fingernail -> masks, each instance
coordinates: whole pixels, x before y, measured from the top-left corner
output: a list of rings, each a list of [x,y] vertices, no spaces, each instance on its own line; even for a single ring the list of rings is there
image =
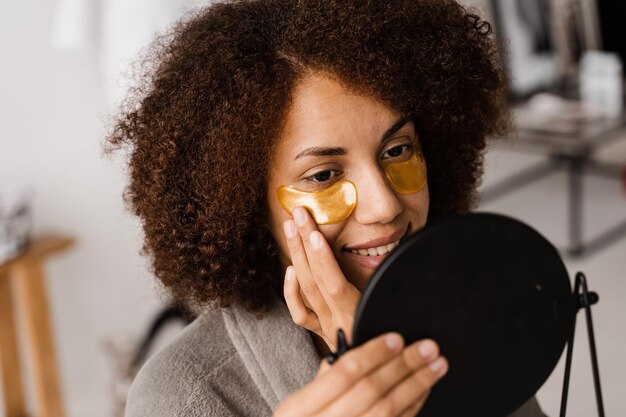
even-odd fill
[[[294,270],[292,266],[288,266],[286,270],[286,281],[291,281],[294,277]]]
[[[434,342],[430,340],[426,340],[421,342],[417,345],[417,349],[420,355],[423,359],[429,359],[433,357],[435,353],[436,349]]]
[[[296,232],[295,226],[292,220],[286,220],[284,223],[284,231],[286,235],[288,238],[292,238],[295,236]]]
[[[296,223],[298,226],[302,226],[305,224],[306,220],[305,213],[303,208],[295,208],[293,211],[294,218]]]
[[[398,349],[401,345],[402,341],[402,337],[399,334],[395,333],[391,333],[385,337],[384,341],[389,350],[394,351],[398,350]]]
[[[314,231],[310,233],[309,237],[311,244],[314,249],[320,249],[322,244],[321,238],[319,234],[319,232]]]
[[[444,362],[443,358],[440,357],[432,363],[428,365],[431,371],[437,374],[442,370],[444,363]]]

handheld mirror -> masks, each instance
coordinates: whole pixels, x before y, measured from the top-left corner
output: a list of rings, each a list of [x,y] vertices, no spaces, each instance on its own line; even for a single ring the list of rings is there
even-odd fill
[[[423,338],[434,338],[449,363],[449,373],[436,384],[419,416],[424,417],[474,416],[487,417],[505,417],[531,398],[553,371],[565,346],[576,312],[567,271],[556,249],[534,229],[516,220],[496,214],[475,213],[455,216],[434,221],[404,242],[384,260],[368,283],[358,306],[352,336],[353,348],[385,332],[396,331],[402,334],[407,344]]]

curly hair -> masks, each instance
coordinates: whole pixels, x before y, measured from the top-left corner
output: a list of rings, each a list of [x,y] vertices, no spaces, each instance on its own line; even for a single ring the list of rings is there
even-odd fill
[[[505,102],[506,83],[489,23],[452,0],[254,0],[218,3],[192,13],[155,41],[142,63],[148,65],[140,85],[132,90],[107,140],[108,151],[123,148],[129,149],[129,182],[125,194],[126,203],[141,220],[145,236],[143,252],[150,257],[154,274],[177,300],[199,307],[213,302],[223,307],[236,302],[261,315],[270,308],[272,293],[282,286],[277,244],[270,232],[266,192],[270,161],[292,99],[293,88],[306,73],[321,72],[332,75],[355,93],[371,96],[398,113],[414,115],[420,127],[423,151],[428,164],[430,199],[429,218],[472,209],[480,179],[486,137],[506,131],[510,124]]]

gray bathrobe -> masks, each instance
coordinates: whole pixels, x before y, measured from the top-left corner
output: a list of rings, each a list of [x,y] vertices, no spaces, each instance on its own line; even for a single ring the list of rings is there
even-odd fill
[[[173,342],[150,358],[141,369],[133,382],[129,392],[125,417],[198,417],[202,416],[237,417],[247,416],[254,417],[271,416],[276,407],[291,393],[306,385],[315,375],[321,360],[307,331],[293,322],[286,306],[277,300],[271,312],[260,320],[238,305],[224,310],[217,309],[204,312],[179,335]],[[509,417],[545,417],[534,397]]]

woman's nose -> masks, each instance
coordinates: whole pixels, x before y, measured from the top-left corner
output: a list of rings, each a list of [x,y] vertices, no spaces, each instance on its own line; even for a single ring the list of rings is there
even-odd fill
[[[357,189],[358,201],[354,213],[355,219],[362,224],[369,224],[378,223],[385,224],[394,220],[403,211],[403,206],[396,193],[389,184],[384,172],[380,169],[372,169],[363,175],[359,182],[355,182]]]

